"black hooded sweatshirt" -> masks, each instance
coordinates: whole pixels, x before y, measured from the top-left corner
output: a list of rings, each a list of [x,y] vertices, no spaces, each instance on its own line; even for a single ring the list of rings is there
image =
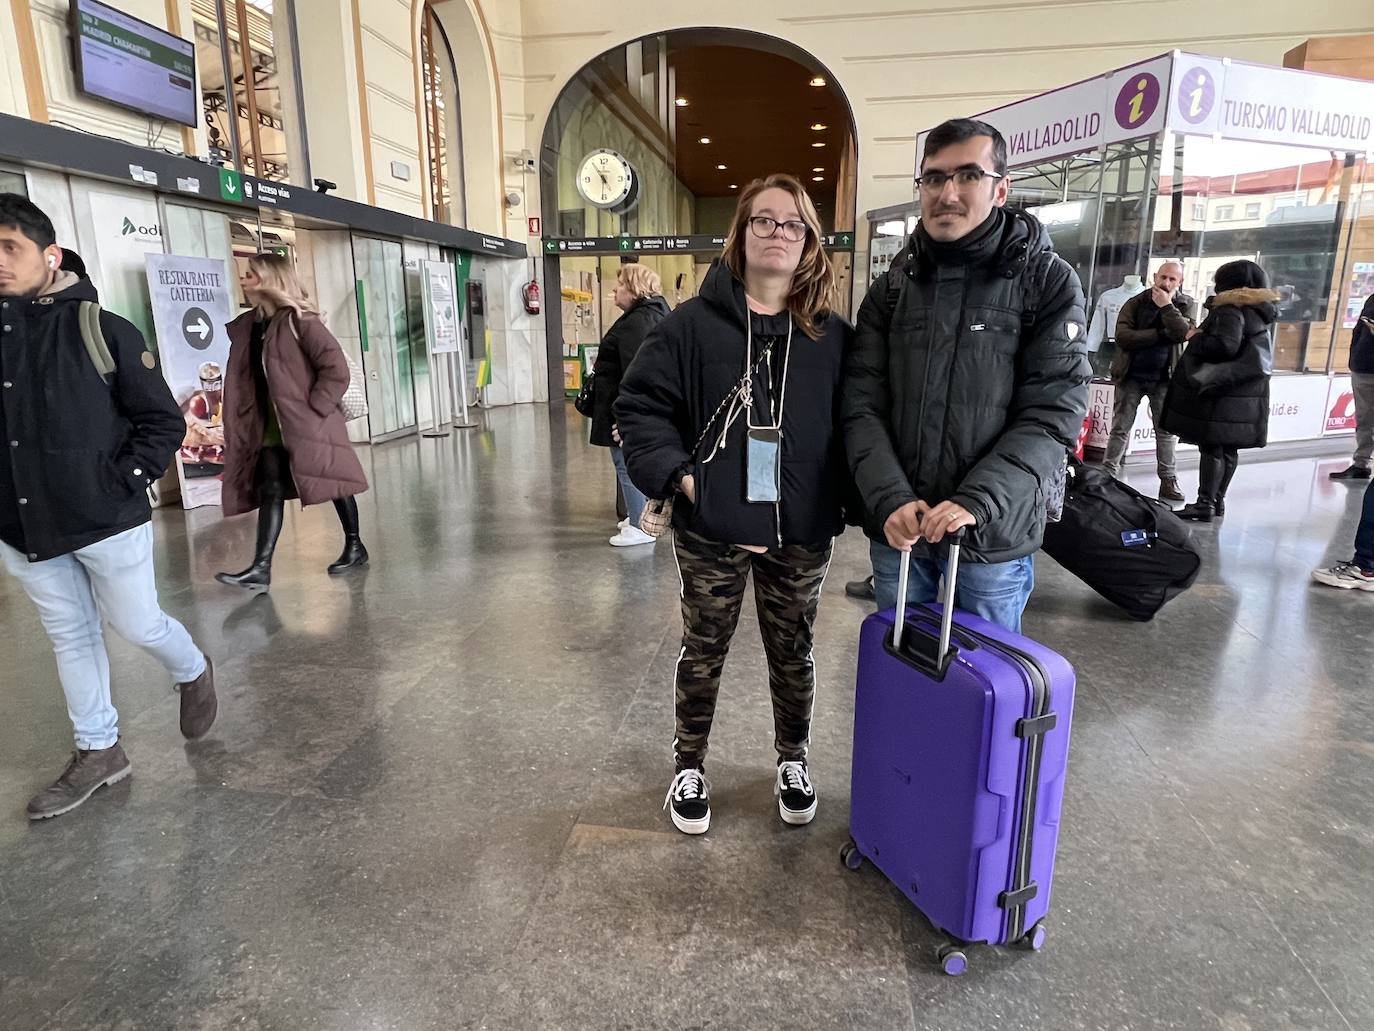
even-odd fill
[[[839,428],[840,391],[844,354],[853,330],[843,318],[832,314],[821,323],[819,340],[809,338],[798,325],[787,342],[790,316],[748,314],[743,285],[719,258],[707,273],[699,296],[683,303],[652,330],[624,376],[614,410],[630,475],[636,486],[652,499],[672,497],[683,474],[694,474],[697,498],[695,505],[679,494],[674,510],[674,526],[721,543],[777,547],[781,545],[823,545],[841,531],[849,478]],[[746,500],[746,418],[741,414],[724,433],[730,397],[744,377],[747,343],[746,316],[752,320],[754,425],[767,424],[781,401],[781,500],[777,505]],[[690,451],[714,416],[714,422],[695,454]]]

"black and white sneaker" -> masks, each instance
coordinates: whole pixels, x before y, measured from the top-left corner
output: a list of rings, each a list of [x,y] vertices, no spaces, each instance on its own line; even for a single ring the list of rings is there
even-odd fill
[[[697,835],[705,833],[710,826],[709,784],[700,768],[690,767],[681,770],[674,776],[663,807],[670,810],[674,825],[684,834]]]
[[[779,764],[775,793],[778,797],[779,811],[783,821],[791,825],[805,825],[811,822],[817,810],[817,800],[805,760],[783,761]]]

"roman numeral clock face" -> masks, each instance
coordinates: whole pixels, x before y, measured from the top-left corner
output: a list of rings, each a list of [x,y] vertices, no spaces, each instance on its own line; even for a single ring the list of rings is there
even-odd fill
[[[590,153],[583,160],[578,171],[577,184],[580,193],[590,203],[599,208],[609,209],[621,204],[629,197],[634,179],[634,173],[631,165],[622,155],[607,149],[600,149]]]

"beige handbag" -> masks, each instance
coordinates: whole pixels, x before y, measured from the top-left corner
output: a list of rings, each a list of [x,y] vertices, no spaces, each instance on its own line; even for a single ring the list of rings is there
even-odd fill
[[[671,528],[675,497],[677,493],[665,499],[649,499],[641,516],[640,529],[646,534],[656,539],[667,533]],[[724,399],[707,423],[691,452],[694,461],[701,445],[706,439],[714,423],[721,413],[742,389],[744,384],[743,380]],[[759,361],[767,361],[767,350]]]
[[[337,409],[346,421],[350,421],[367,416],[369,412],[366,396],[365,374],[360,366],[336,339],[335,343],[339,348],[348,366],[350,378],[349,384],[337,405]],[[287,318],[294,337],[299,341],[298,315],[292,310]]]

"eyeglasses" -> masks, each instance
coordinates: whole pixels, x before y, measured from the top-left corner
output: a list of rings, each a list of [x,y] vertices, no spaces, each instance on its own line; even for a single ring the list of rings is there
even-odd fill
[[[958,190],[972,189],[985,178],[999,180],[1006,177],[1005,173],[990,172],[980,167],[959,168],[952,173],[933,171],[916,178],[915,182],[921,188],[933,193],[939,193],[949,181],[953,180]]]
[[[799,242],[806,238],[809,228],[805,222],[796,220],[780,222],[774,219],[764,216],[755,216],[748,219],[753,234],[757,237],[765,239],[774,237],[780,228],[784,240],[790,242]]]

